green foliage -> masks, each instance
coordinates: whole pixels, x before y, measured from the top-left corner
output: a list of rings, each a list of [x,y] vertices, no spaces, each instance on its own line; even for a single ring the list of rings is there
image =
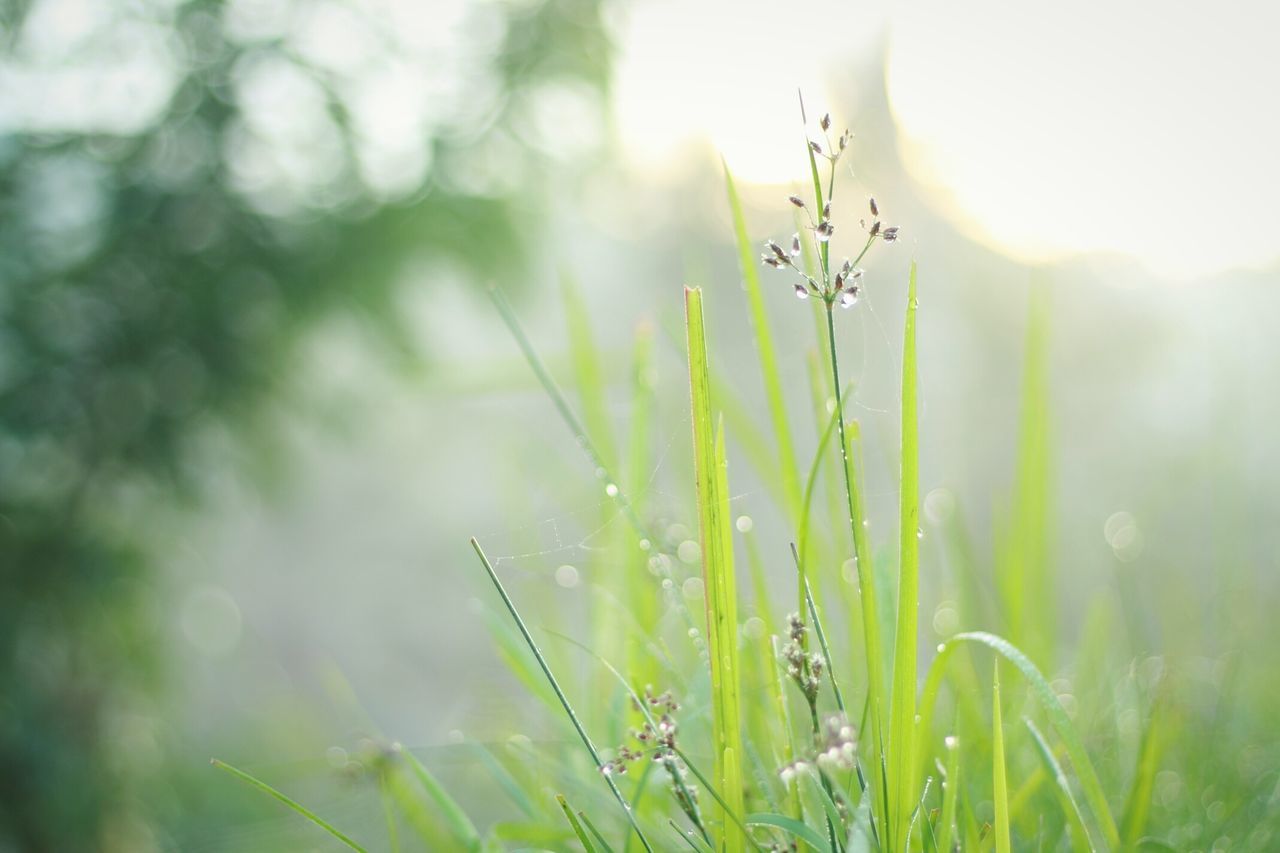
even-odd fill
[[[742,805],[743,788],[737,602],[727,484],[723,422],[714,428],[701,290],[685,288],[687,337],[694,434],[694,467],[698,508],[712,693],[712,743],[715,761],[715,782],[726,799],[723,844],[726,849],[740,849],[745,842],[732,822],[745,814]]]
[[[213,766],[230,774],[251,787],[277,800],[326,832],[348,847],[361,853],[367,853],[366,849],[326,821],[304,806],[271,786],[248,773],[214,758],[212,762]]]
[[[0,532],[0,767],[0,848],[69,850],[96,847],[122,825],[152,825],[175,818],[170,766],[154,767],[108,740],[113,720],[148,706],[166,677],[164,619],[149,602],[158,595],[153,521],[130,495],[155,494],[157,502],[200,500],[201,477],[191,477],[202,437],[223,428],[250,448],[269,444],[272,410],[289,394],[290,360],[310,330],[335,315],[352,319],[388,357],[411,367],[427,359],[405,324],[398,288],[409,266],[426,258],[482,280],[513,280],[535,239],[542,188],[530,180],[499,187],[467,187],[452,178],[488,138],[502,138],[510,150],[508,169],[537,173],[539,153],[518,129],[532,97],[546,80],[601,89],[607,80],[609,38],[595,0],[548,0],[471,9],[459,30],[503,34],[473,51],[496,98],[481,127],[457,128],[458,116],[439,113],[413,144],[432,167],[390,190],[368,179],[360,154],[369,133],[354,102],[365,85],[297,43],[297,34],[258,36],[237,31],[230,3],[196,0],[178,3],[106,4],[76,24],[73,50],[59,59],[30,45],[56,43],[66,32],[46,3],[0,3],[0,60],[42,112],[30,127],[17,110],[7,116],[0,152]],[[262,185],[316,167],[287,145],[274,149],[249,126],[248,70],[269,67],[318,95],[324,163],[305,187]],[[95,78],[105,65],[162,90],[154,115],[94,119],[66,109],[68,92],[92,92],[91,102],[120,90]],[[369,31],[350,35],[396,63],[402,46],[369,15]],[[264,481],[277,473],[275,454],[261,453],[255,465]],[[158,833],[182,835],[184,815]]]
[[[894,799],[890,803],[892,850],[906,850],[908,846],[910,815],[917,799],[914,768],[916,712],[919,575],[919,465],[915,333],[917,299],[916,270],[913,263],[910,275],[904,339],[902,389],[900,499],[900,545],[897,628],[895,639],[891,708],[892,718],[888,747],[893,773],[898,785]]]
[[[478,542],[473,545],[509,616],[492,631],[522,690],[533,691],[584,747],[567,751],[559,740],[535,748],[538,768],[505,775],[528,817],[477,831],[437,786],[423,782],[434,813],[444,816],[454,841],[492,846],[525,844],[587,850],[651,848],[732,851],[776,847],[835,852],[1009,851],[1035,842],[1041,849],[1163,849],[1152,804],[1174,788],[1160,771],[1173,746],[1174,718],[1166,711],[1166,688],[1115,676],[1113,634],[1100,616],[1089,623],[1076,671],[1062,667],[1073,656],[1057,636],[1050,555],[1051,495],[1045,302],[1037,302],[1029,326],[1014,511],[995,548],[996,590],[960,523],[922,541],[917,336],[917,272],[914,262],[904,286],[895,610],[877,599],[891,580],[893,542],[875,542],[868,527],[861,463],[862,428],[846,411],[850,385],[841,381],[838,324],[848,267],[833,268],[829,240],[797,242],[792,251],[766,243],[771,265],[798,276],[820,320],[810,375],[816,410],[812,464],[803,480],[796,466],[776,347],[769,326],[770,296],[752,270],[747,218],[727,170],[729,203],[774,438],[771,442],[712,365],[701,288],[684,289],[693,461],[683,478],[693,493],[682,520],[698,519],[698,558],[652,534],[665,519],[636,496],[653,463],[650,432],[655,409],[649,337],[643,331],[636,345],[631,391],[633,426],[625,447],[612,442],[590,319],[572,289],[566,296],[578,407],[558,387],[501,292],[492,294],[499,314],[589,465],[608,485],[606,506],[622,534],[609,537],[599,561],[619,570],[602,574],[593,600],[623,598],[636,632],[624,649],[602,631],[622,632],[615,619],[597,614],[586,650],[592,659],[590,699],[572,702],[524,619]],[[754,467],[789,527],[798,594],[794,616],[769,597],[766,575],[785,548],[744,526],[736,543],[727,468],[739,452]],[[917,609],[932,591],[931,549],[952,565],[965,627],[996,621],[1027,645],[974,629],[950,636],[929,660]],[[635,730],[637,749],[599,750],[586,731],[598,722],[614,731]],[[811,147],[814,202],[791,201],[808,216],[823,208],[835,191],[835,159],[825,188]],[[739,619],[735,550],[751,564],[753,618]],[[979,672],[988,656],[996,657],[989,715]],[[855,266],[885,232],[876,218]],[[1148,708],[1146,729],[1116,722]],[[696,619],[684,601],[702,596],[706,614]],[[1006,732],[1005,715],[1017,709],[1025,724]],[[1255,815],[1269,791],[1262,785],[1251,802]],[[841,565],[851,558],[855,584],[842,577]],[[680,703],[649,688],[680,690]],[[891,624],[895,635],[887,649],[881,635]],[[1111,809],[1125,801],[1121,827]],[[582,720],[574,704],[597,715]],[[807,248],[815,262],[797,262]]]
[[[992,714],[992,745],[994,822],[995,853],[1010,853],[1011,847],[1010,813],[1000,691],[999,668],[997,663],[993,683]]]
[[[778,368],[774,342],[754,251],[749,237],[740,199],[731,173],[725,164],[724,173],[742,276],[750,308],[753,332],[758,353],[769,413],[775,436],[779,476],[786,510],[793,525],[800,524],[801,502],[798,470],[782,383]]]

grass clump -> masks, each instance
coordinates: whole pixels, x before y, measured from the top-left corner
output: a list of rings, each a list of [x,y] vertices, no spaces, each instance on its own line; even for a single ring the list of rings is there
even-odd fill
[[[590,665],[614,678],[561,682],[558,658],[543,651],[478,540],[470,542],[510,621],[494,630],[513,669],[556,711],[578,749],[558,752],[536,780],[497,769],[529,814],[521,824],[501,823],[482,836],[416,758],[412,764],[448,837],[423,840],[472,851],[526,845],[579,850],[701,850],[921,851],[1043,849],[1117,850],[1144,842],[1163,729],[1148,732],[1126,807],[1123,836],[1110,809],[1118,794],[1116,773],[1099,773],[1082,734],[1044,671],[1054,663],[1052,580],[1048,567],[1048,458],[1043,306],[1031,326],[1017,492],[1019,500],[986,606],[1030,651],[994,634],[969,630],[945,641],[921,672],[921,559],[916,265],[905,280],[898,456],[899,519],[896,554],[876,551],[868,528],[860,459],[861,427],[845,408],[850,394],[841,373],[838,318],[860,304],[867,277],[861,265],[878,245],[896,243],[900,229],[883,221],[877,200],[867,199],[853,258],[833,259],[833,199],[851,135],[832,136],[830,116],[823,116],[806,148],[812,196],[787,199],[801,226],[786,243],[766,241],[762,264],[787,275],[791,294],[815,310],[812,397],[832,404],[814,419],[815,455],[802,472],[769,318],[771,297],[757,274],[741,199],[726,166],[725,179],[774,441],[761,440],[741,418],[725,418],[726,392],[709,358],[707,296],[700,287],[683,290],[693,450],[686,479],[694,498],[699,576],[684,579],[672,544],[657,535],[642,497],[654,408],[652,388],[640,378],[651,368],[651,332],[642,330],[635,349],[633,433],[624,442],[611,435],[590,325],[573,284],[565,284],[574,374],[585,401],[581,418],[531,344],[501,292],[492,291],[493,302],[553,406],[603,485],[623,533],[609,538],[611,572],[597,582],[606,594],[630,598],[634,630],[625,644],[604,636],[619,633],[607,618],[593,620]],[[734,429],[750,433],[753,461],[771,487],[791,535],[789,562],[784,549],[764,550],[732,521],[728,471]],[[784,561],[795,566],[795,604],[779,608],[769,596],[764,564]],[[739,617],[746,607],[737,585],[740,554],[751,568],[755,629]],[[999,662],[986,706],[972,651]],[[689,580],[700,580],[706,612],[695,617],[676,589]],[[355,843],[288,798],[236,772],[352,847]],[[613,734],[631,729],[630,740],[612,751],[599,749],[589,727]],[[1025,699],[1024,726],[1005,726],[1004,714]],[[1002,694],[999,665],[1020,676]],[[982,583],[964,576],[970,597],[981,597]],[[822,478],[836,499],[823,501],[817,486]],[[852,562],[852,583],[840,576],[845,561]]]

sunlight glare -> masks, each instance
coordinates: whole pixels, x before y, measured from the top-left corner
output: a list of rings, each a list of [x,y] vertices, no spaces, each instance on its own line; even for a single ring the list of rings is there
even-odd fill
[[[615,119],[625,152],[639,170],[660,173],[678,160],[681,153],[700,144],[720,154],[743,183],[782,184],[796,179],[796,150],[802,143],[796,90],[804,91],[812,122],[829,106],[825,70],[875,43],[880,27],[880,11],[803,2],[791,3],[780,13],[776,4],[722,0],[692,3],[657,0],[635,5],[627,14],[619,35]],[[833,51],[814,44],[815,21],[826,32],[843,32]]]
[[[907,167],[914,177],[938,193],[957,225],[987,243],[1034,263],[1084,251],[1129,253],[1159,273],[1183,279],[1233,267],[1268,265],[1280,254],[1275,207],[1280,188],[1280,122],[1273,102],[1280,85],[1280,60],[1273,44],[1280,20],[1274,6],[1233,1],[1216,6],[1099,0],[1067,5],[1020,4],[987,0],[963,4],[926,0],[902,7],[891,24],[886,81]]]

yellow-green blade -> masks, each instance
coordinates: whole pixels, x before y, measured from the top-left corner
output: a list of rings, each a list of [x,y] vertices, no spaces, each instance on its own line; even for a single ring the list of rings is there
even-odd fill
[[[694,443],[694,461],[705,596],[712,693],[712,722],[716,785],[724,797],[727,814],[722,816],[722,842],[727,849],[739,849],[746,842],[739,825],[743,812],[743,800],[737,655],[736,599],[733,574],[731,535],[722,425],[718,436],[713,423],[702,295],[701,289],[685,288],[686,320]]]
[[[913,262],[910,273],[903,350],[900,497],[900,554],[897,625],[895,634],[889,753],[894,781],[890,813],[895,850],[907,850],[910,815],[915,799],[915,757],[914,746],[916,706],[919,539],[918,421],[915,332],[916,322],[916,268]]]

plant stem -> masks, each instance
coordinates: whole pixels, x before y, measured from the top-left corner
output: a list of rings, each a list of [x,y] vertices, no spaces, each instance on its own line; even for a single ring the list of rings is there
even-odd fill
[[[631,806],[627,802],[610,774],[604,772],[604,766],[595,747],[576,714],[510,597],[476,538],[472,537],[470,543],[539,665],[597,769],[605,779],[615,799],[621,807],[645,850],[652,853],[653,849],[641,829]]]
[[[883,656],[881,651],[880,628],[874,580],[865,534],[862,528],[857,495],[853,482],[852,469],[845,432],[845,417],[839,372],[833,301],[826,302],[828,348],[836,402],[837,424],[850,529],[854,540],[855,560],[860,594],[867,664],[867,687],[872,729],[873,750],[878,751],[883,743],[880,700],[884,689]],[[884,771],[882,756],[873,755],[873,772],[882,775]],[[883,821],[887,804],[880,803],[880,816]],[[805,579],[801,576],[802,612]],[[859,257],[866,253],[870,244],[869,240]],[[874,789],[884,790],[883,780]]]

